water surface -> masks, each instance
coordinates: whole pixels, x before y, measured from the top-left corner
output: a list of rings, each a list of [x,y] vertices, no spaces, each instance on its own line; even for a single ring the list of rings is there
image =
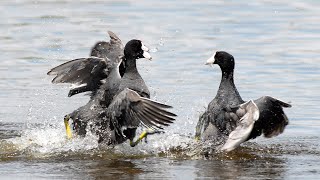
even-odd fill
[[[315,179],[320,175],[319,140],[320,133],[319,82],[320,53],[319,1],[304,1],[219,1],[212,2],[194,1],[132,1],[128,0],[114,1],[79,1],[63,0],[59,1],[43,0],[39,1],[19,0],[19,1],[0,1],[0,50],[1,54],[0,75],[0,179],[71,179],[105,179],[109,178],[136,179],[193,179],[197,178],[238,179]],[[128,144],[123,144],[111,149],[97,144],[93,135],[66,142],[62,119],[65,114],[88,102],[88,96],[78,95],[71,98],[67,97],[69,85],[51,85],[51,77],[47,77],[46,72],[54,66],[75,58],[87,57],[91,47],[98,40],[108,40],[106,30],[112,30],[125,42],[133,38],[139,38],[152,49],[153,61],[138,60],[138,68],[151,90],[152,98],[171,105],[175,107],[174,112],[179,115],[175,124],[166,129],[167,133],[148,137],[148,143],[143,143],[135,148],[130,148]],[[200,114],[215,95],[220,81],[220,71],[218,67],[208,67],[203,64],[217,50],[224,50],[234,55],[236,61],[235,82],[243,99],[254,99],[264,95],[270,95],[291,103],[293,107],[285,110],[290,120],[284,134],[272,139],[257,138],[246,143],[236,151],[226,154],[217,154],[209,158],[204,157],[199,149],[200,145],[193,140],[194,129]]]

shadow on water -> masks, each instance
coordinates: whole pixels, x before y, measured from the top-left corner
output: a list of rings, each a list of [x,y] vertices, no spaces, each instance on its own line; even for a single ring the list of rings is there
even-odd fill
[[[118,155],[114,154],[110,151],[103,151],[99,151],[83,153],[68,153],[65,155],[61,155],[64,153],[60,153],[45,159],[48,164],[56,163],[57,164],[64,164],[64,166],[57,170],[58,172],[63,170],[74,178],[79,178],[81,179],[87,176],[91,178],[98,179],[126,179],[130,178],[146,171],[141,168],[139,168],[133,160],[139,157],[132,158],[128,157],[122,157]]]

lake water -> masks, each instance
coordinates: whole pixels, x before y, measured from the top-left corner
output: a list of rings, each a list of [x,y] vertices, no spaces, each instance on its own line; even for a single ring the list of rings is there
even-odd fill
[[[318,179],[320,174],[320,123],[319,92],[320,46],[319,1],[230,1],[219,0],[214,2],[194,1],[147,0],[143,1],[122,0],[118,1],[102,1],[41,0],[37,1],[25,0],[8,1],[0,1],[0,90],[0,179],[197,179]],[[148,142],[131,149],[127,142],[112,149],[100,146],[95,142],[96,138],[92,135],[67,141],[64,133],[63,116],[87,102],[88,96],[78,95],[71,98],[67,97],[69,85],[51,85],[51,78],[46,75],[47,71],[53,67],[74,58],[87,57],[91,47],[98,40],[108,40],[107,29],[117,33],[124,43],[134,38],[141,39],[152,51],[153,61],[139,60],[138,68],[151,90],[152,98],[174,106],[173,111],[179,115],[175,124],[166,129],[166,133],[148,137]],[[267,139],[261,137],[243,144],[241,148],[227,154],[218,154],[208,159],[202,156],[197,143],[192,139],[199,115],[215,95],[220,81],[220,70],[216,65],[212,68],[203,64],[216,50],[224,50],[234,55],[236,61],[235,82],[243,99],[255,99],[264,95],[270,95],[291,103],[293,107],[285,110],[289,118],[290,123],[283,134],[275,138]]]

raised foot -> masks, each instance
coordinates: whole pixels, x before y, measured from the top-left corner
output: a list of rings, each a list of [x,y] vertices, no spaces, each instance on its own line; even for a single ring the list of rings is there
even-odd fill
[[[135,147],[143,138],[145,138],[145,142],[147,142],[147,140],[146,140],[148,135],[163,133],[163,131],[153,130],[154,129],[150,129],[143,131],[140,135],[138,139],[136,141],[130,140],[130,145],[131,147]]]

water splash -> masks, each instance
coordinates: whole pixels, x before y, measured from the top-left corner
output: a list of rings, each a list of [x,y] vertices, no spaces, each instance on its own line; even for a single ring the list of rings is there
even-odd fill
[[[160,46],[164,46],[165,42],[165,39],[164,38],[160,38],[160,41],[159,39],[158,43]]]
[[[52,126],[39,126],[28,129],[23,130],[20,136],[2,140],[1,147],[6,153],[31,154],[45,155],[64,152],[73,151],[73,152],[90,150],[98,147],[97,138],[89,133],[86,137],[82,138],[75,138],[71,140],[67,140],[65,134],[64,130],[62,125],[58,126],[50,125]]]
[[[151,48],[150,51],[152,53],[154,53],[158,51],[158,48],[156,46],[155,48]]]

